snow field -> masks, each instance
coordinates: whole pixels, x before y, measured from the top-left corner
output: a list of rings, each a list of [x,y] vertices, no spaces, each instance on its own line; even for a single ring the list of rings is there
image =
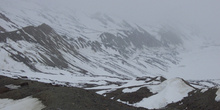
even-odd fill
[[[185,83],[182,79],[178,78],[174,78],[165,81],[158,85],[151,86],[147,87],[154,93],[158,93],[147,98],[145,98],[141,101],[134,104],[138,107],[142,107],[150,109],[158,109],[164,107],[168,104],[174,102],[180,101],[181,100],[185,97],[187,96],[190,91],[194,90],[194,89]]]

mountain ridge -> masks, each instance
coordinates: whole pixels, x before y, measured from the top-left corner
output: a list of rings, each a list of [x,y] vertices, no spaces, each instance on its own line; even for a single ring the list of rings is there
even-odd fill
[[[191,76],[187,73],[179,74],[181,71],[175,71],[176,68],[181,68],[178,70],[186,70],[186,66],[191,64],[191,67],[194,67],[197,61],[191,58],[198,57],[200,53],[196,53],[194,57],[189,54],[188,62],[184,63],[183,51],[187,51],[187,47],[200,48],[207,48],[205,47],[196,46],[191,42],[203,43],[204,39],[199,39],[196,34],[192,34],[190,29],[179,30],[171,26],[163,26],[161,25],[152,27],[144,24],[137,24],[105,14],[99,13],[88,15],[82,12],[75,12],[74,10],[66,8],[61,9],[42,6],[31,1],[14,1],[9,9],[6,5],[0,4],[0,55],[0,75],[11,77],[31,80],[70,87],[78,87],[93,91],[104,96],[108,97],[123,103],[130,104],[139,103],[143,100],[149,100],[150,97],[157,101],[155,107],[149,106],[142,106],[146,108],[158,108],[165,107],[173,101],[161,101],[160,99],[166,94],[170,94],[174,93],[178,95],[179,91],[184,91],[184,95],[180,98],[175,100],[174,106],[180,102],[188,99],[191,92],[206,88],[215,88],[219,87],[220,81],[219,79],[194,80],[174,78],[171,77],[188,75],[194,78],[197,76]],[[153,92],[150,89],[157,86],[159,87],[162,85],[167,85],[159,91]],[[210,52],[217,48],[211,47],[206,53]],[[212,96],[216,89],[213,90],[209,89]],[[6,4],[13,1],[0,1]],[[136,95],[139,96],[134,100],[130,99]],[[174,83],[164,84],[166,82],[171,82],[175,79]],[[188,86],[185,88],[178,88],[182,85]],[[156,106],[161,103],[164,106]],[[218,58],[216,54],[212,57]],[[174,68],[172,74],[169,72]],[[185,107],[186,104],[178,107]],[[203,93],[198,95],[203,97]],[[164,100],[171,99],[166,97]],[[204,58],[209,54],[205,54]],[[173,105],[168,105],[172,108]],[[190,43],[193,45],[186,45]],[[28,4],[23,6],[22,4]],[[216,49],[217,54],[219,53]]]

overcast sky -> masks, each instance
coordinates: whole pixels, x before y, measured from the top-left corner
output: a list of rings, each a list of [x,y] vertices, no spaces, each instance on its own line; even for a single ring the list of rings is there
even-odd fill
[[[54,7],[58,8],[63,6],[82,11],[86,13],[91,13],[100,12],[116,16],[125,19],[138,23],[149,24],[161,24],[170,23],[180,25],[187,25],[199,28],[200,32],[204,33],[208,36],[220,40],[220,0],[61,0],[40,0],[47,5],[51,5],[51,1],[52,2],[56,1],[56,5]]]

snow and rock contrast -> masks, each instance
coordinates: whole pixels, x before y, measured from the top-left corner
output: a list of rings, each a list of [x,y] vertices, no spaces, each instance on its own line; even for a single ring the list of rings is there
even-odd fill
[[[70,7],[64,7],[56,4],[47,6],[38,1],[12,0],[0,0],[0,75],[11,77],[38,81],[55,85],[61,85],[71,87],[78,87],[93,91],[110,99],[118,101],[137,107],[142,107],[152,109],[156,108],[171,107],[176,104],[189,98],[189,94],[194,91],[203,91],[193,95],[202,96],[207,93],[213,94],[215,90],[209,88],[218,88],[220,85],[220,76],[218,67],[219,63],[220,49],[218,44],[212,43],[203,38],[200,38],[198,33],[188,27],[180,28],[173,27],[170,25],[155,25],[155,26],[139,23],[135,23],[125,19],[110,15],[101,13],[93,13],[88,14]],[[14,85],[4,85],[4,90],[8,91],[21,88]],[[217,91],[217,95],[215,101],[219,100]]]
[[[61,85],[55,85],[43,83],[35,81],[7,78],[9,77],[0,76],[0,109],[3,110],[42,110],[40,109],[47,110],[60,110],[58,109],[65,110],[101,110],[112,109],[117,110],[121,109],[132,110],[136,110],[137,108],[120,103],[104,97],[104,96],[99,95],[92,91],[85,90],[81,88],[71,87],[65,87]],[[8,84],[18,85],[22,86],[20,88],[7,91],[3,91],[1,90],[5,90],[1,87],[5,85],[10,85]]]
[[[152,93],[155,93],[155,95],[153,95],[147,98],[145,98],[141,101],[135,104],[136,106],[143,107],[151,109],[157,108],[162,108],[166,106],[166,105],[170,103],[174,103],[179,101],[183,99],[183,98],[188,96],[188,93],[195,89],[189,86],[191,85],[187,85],[182,79],[178,78],[173,78],[175,79],[172,79],[165,81],[158,85],[150,86],[148,87]],[[155,103],[156,102],[158,103]]]
[[[220,100],[220,89],[218,89],[216,93],[217,96],[216,96],[215,100],[219,102]]]
[[[143,76],[150,76],[155,77],[168,70],[170,66],[179,62],[178,53],[174,48],[183,44],[181,38],[177,39],[179,43],[172,43],[168,35],[165,41],[165,35],[163,39],[159,39],[155,36],[151,34],[145,28],[133,23],[130,23],[124,20],[115,18],[104,14],[97,13],[93,15],[89,16],[82,14],[73,13],[65,12],[60,15],[57,10],[46,9],[42,11],[43,6],[39,5],[34,2],[26,2],[22,1],[17,4],[30,4],[24,6],[20,5],[16,5],[12,8],[8,9],[5,5],[2,6],[1,11],[1,26],[5,31],[0,33],[1,37],[0,39],[1,53],[1,73],[7,76],[11,76],[20,77],[25,76],[30,79],[38,80],[44,82],[67,83],[73,86],[77,86],[82,87],[85,82],[91,85],[108,85],[109,82],[125,82],[121,80],[129,80]],[[175,38],[176,34],[171,34],[171,31],[163,31],[163,33],[169,33]],[[31,9],[31,6],[37,7],[33,10],[27,10],[26,8]],[[6,4],[13,1],[0,1]],[[31,13],[34,15],[30,16],[24,13]]]
[[[6,99],[0,99],[0,109],[3,110],[40,110],[46,107],[38,100],[38,99],[30,97],[29,97],[22,99],[18,100]]]

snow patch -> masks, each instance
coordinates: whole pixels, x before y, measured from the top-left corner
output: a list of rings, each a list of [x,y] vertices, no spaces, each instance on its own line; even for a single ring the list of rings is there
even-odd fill
[[[205,88],[201,90],[202,93],[206,92],[208,89],[209,88]]]
[[[215,100],[218,102],[220,102],[220,88],[219,88],[216,93],[217,96],[216,96]]]
[[[141,88],[139,87],[136,87],[132,88],[126,88],[121,91],[124,93],[130,93],[135,92]]]
[[[0,109],[3,110],[40,110],[46,107],[38,100],[38,99],[30,97],[27,97],[19,100],[7,99],[0,99]]]
[[[15,33],[19,34],[22,32],[18,31]]]
[[[194,90],[194,89],[185,83],[182,79],[178,78],[172,78],[174,79],[167,80],[160,84],[161,85],[156,85],[149,87],[152,92],[157,94],[154,95],[148,98],[145,98],[141,101],[135,104],[137,105],[135,106],[142,107],[150,109],[156,109],[164,107],[168,104],[174,102],[180,101],[181,100],[185,97],[187,96],[190,91]]]
[[[21,87],[22,86],[18,85],[10,84],[11,85],[6,85],[4,86],[10,89],[17,89]]]

